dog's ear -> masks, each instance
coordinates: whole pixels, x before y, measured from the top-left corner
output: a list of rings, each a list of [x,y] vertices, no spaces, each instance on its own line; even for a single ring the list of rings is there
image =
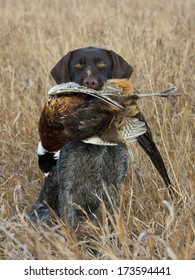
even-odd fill
[[[71,55],[72,52],[69,52],[58,61],[56,65],[52,68],[51,73],[52,77],[53,77],[57,84],[65,83],[70,81],[70,68],[69,63]]]
[[[131,74],[132,74],[133,70],[132,66],[119,55],[113,51],[110,50],[109,53],[111,57],[113,65],[112,74],[112,78],[116,78],[121,79],[126,78],[130,78]]]

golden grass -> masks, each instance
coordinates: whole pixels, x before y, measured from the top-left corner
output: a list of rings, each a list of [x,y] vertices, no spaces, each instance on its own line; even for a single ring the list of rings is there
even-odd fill
[[[41,1],[19,0],[15,3],[10,0],[1,0],[0,19],[1,32],[0,37],[0,91],[1,95],[0,110],[0,154],[0,259],[168,259],[192,259],[195,253],[194,228],[195,158],[195,115],[194,72],[194,12],[194,0],[157,1],[103,0],[96,1],[90,0],[53,1],[45,0]],[[27,218],[31,205],[37,198],[43,182],[37,163],[36,151],[38,138],[37,125],[40,113],[46,97],[47,91],[54,83],[49,76],[50,70],[59,59],[70,50],[89,45],[112,49],[123,56],[135,69],[131,80],[141,92],[150,92],[167,88],[170,84],[176,85],[182,96],[172,102],[162,99],[143,100],[140,105],[152,129],[154,137],[163,156],[175,189],[179,196],[172,202],[164,196],[166,192],[160,177],[142,151],[135,146],[136,158],[146,180],[146,186],[144,192],[134,178],[134,174],[130,170],[121,198],[122,215],[115,211],[115,221],[103,207],[103,224],[98,229],[87,219],[85,226],[89,236],[80,242],[76,236],[72,236],[67,226],[60,221],[52,227],[42,226],[35,228]],[[115,230],[110,232],[108,219]]]

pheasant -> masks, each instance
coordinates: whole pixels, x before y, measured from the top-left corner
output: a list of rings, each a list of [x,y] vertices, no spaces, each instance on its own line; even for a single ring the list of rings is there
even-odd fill
[[[39,148],[42,147],[47,152],[54,156],[68,141],[73,140],[83,141],[86,143],[104,145],[114,145],[118,144],[129,149],[126,144],[136,139],[149,157],[160,174],[168,189],[171,184],[169,177],[162,158],[153,140],[151,131],[147,123],[136,102],[140,98],[150,96],[160,96],[165,97],[170,96],[178,96],[178,93],[171,93],[177,89],[173,87],[165,91],[151,94],[144,94],[134,93],[133,86],[127,79],[113,79],[106,82],[102,90],[98,91],[86,88],[77,84],[71,82],[55,86],[48,91],[49,97],[43,109],[39,123],[39,129],[40,139]],[[40,159],[43,153],[38,152]]]

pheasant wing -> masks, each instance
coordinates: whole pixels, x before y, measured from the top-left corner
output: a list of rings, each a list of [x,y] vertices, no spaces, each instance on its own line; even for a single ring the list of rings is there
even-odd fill
[[[137,118],[128,118],[125,123],[119,131],[120,134],[123,139],[127,142],[131,142],[137,139],[140,135],[144,134],[147,130],[145,123],[141,121]],[[92,144],[101,145],[107,145],[111,146],[116,145],[118,144],[114,141],[109,141],[109,142],[102,139],[101,136],[96,135],[89,138],[83,140],[83,142]]]
[[[73,82],[69,82],[67,83],[63,83],[59,85],[57,85],[53,87],[48,91],[48,95],[52,96],[56,95],[69,95],[77,93],[85,94],[90,95],[97,98],[106,103],[118,109],[123,110],[124,108],[124,106],[123,106],[116,101],[107,96],[106,95],[106,91],[98,91],[88,88],[85,87]],[[114,92],[117,93],[119,92],[119,87],[112,85],[112,92],[114,95]],[[120,89],[120,93],[122,90],[123,89]]]

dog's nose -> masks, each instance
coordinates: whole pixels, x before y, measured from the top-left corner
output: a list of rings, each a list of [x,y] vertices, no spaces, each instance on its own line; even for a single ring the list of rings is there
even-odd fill
[[[99,89],[99,84],[96,78],[94,77],[89,77],[85,78],[85,80],[83,81],[83,85],[88,88],[91,88],[97,90]]]

